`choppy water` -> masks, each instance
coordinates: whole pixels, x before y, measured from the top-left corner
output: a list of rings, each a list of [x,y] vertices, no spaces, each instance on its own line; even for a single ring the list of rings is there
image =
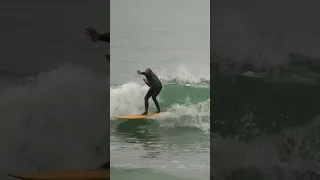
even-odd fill
[[[185,0],[171,1],[158,1],[140,0],[136,1],[124,0],[111,1],[111,47],[110,80],[111,84],[110,95],[110,117],[111,136],[110,140],[111,156],[111,179],[130,179],[135,180],[164,179],[173,180],[177,179],[208,180],[210,176],[210,140],[209,136],[210,126],[210,83],[209,78],[210,74],[209,63],[210,56],[209,31],[209,0],[200,1]],[[141,79],[145,77],[137,75],[136,70],[143,70],[150,67],[163,82],[163,89],[158,97],[162,111],[161,115],[151,120],[127,121],[111,118],[116,115],[141,114],[144,110],[144,97],[148,89]],[[150,99],[150,112],[155,111],[154,102]]]
[[[209,157],[210,146],[209,142],[210,114],[210,97],[208,81],[200,81],[199,84],[191,84],[184,82],[178,83],[176,80],[166,82],[159,98],[163,113],[159,116],[151,120],[127,121],[111,119],[111,136],[110,140],[112,169],[111,178],[120,179],[127,177],[135,179],[163,178],[164,176],[170,179],[179,179],[183,178],[192,179],[209,179],[209,166],[210,162]],[[146,85],[141,85],[133,82],[129,82],[120,86],[116,86],[111,89],[111,115],[140,114],[144,109],[143,98],[147,90]],[[152,103],[150,112],[155,110],[155,104]]]
[[[109,81],[101,77],[95,75],[91,70],[71,65],[66,65],[57,69],[34,76],[18,77],[17,78],[4,76],[1,79],[0,101],[1,131],[2,135],[0,138],[2,143],[0,157],[2,162],[0,166],[0,174],[1,178],[5,178],[9,172],[31,172],[58,169],[74,169],[95,168],[109,158],[109,148],[108,144],[109,138],[109,122],[105,120],[109,118],[109,113],[105,110],[108,106],[109,102],[108,93]]]
[[[239,180],[244,179],[248,180],[263,179],[299,180],[306,179],[319,179],[319,151],[319,132],[320,122],[319,116],[320,112],[319,108],[320,96],[319,97],[320,84],[315,79],[301,76],[287,72],[280,76],[271,76],[259,77],[255,76],[251,73],[244,75],[215,75],[211,77],[211,81],[214,88],[211,94],[211,108],[211,158],[216,161],[212,161],[211,176],[215,179],[235,179]]]

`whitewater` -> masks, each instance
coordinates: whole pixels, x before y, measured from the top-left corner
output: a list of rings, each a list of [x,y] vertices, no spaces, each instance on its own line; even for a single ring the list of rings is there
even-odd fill
[[[167,72],[160,70],[155,71],[163,83],[163,89],[158,98],[162,111],[160,115],[148,120],[129,121],[118,120],[112,117],[117,115],[140,114],[144,109],[144,102],[143,98],[148,90],[148,86],[139,82],[130,81],[120,85],[112,85],[110,91],[110,111],[111,139],[110,144],[112,161],[112,177],[119,178],[125,178],[130,177],[135,179],[142,178],[139,172],[145,172],[143,178],[160,177],[164,176],[170,179],[178,179],[182,178],[193,179],[205,179],[209,178],[209,167],[210,163],[209,156],[210,108],[210,81],[206,77],[196,76],[186,65],[180,65],[169,78],[163,75]],[[157,110],[154,104],[150,99],[150,112]]]

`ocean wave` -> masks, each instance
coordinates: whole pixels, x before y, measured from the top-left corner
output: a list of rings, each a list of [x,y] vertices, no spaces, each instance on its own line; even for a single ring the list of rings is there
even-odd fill
[[[320,63],[319,59],[306,56],[296,53],[289,53],[282,58],[282,63],[275,63],[272,61],[272,57],[264,57],[262,53],[260,52],[251,56],[245,57],[226,57],[220,56],[214,51],[212,51],[211,56],[211,60],[210,64],[212,73],[216,74],[229,75],[233,75],[238,73],[243,75],[255,77],[258,76],[281,76],[295,76],[304,77],[309,79],[320,80]]]
[[[211,158],[215,160],[211,162],[211,176],[215,179],[221,179],[236,180],[243,179],[247,180],[264,179],[268,179],[272,180],[277,179],[289,180],[316,179],[320,178],[320,173],[319,169],[320,165],[319,161],[320,157],[319,150],[319,118],[315,118],[313,121],[304,126],[287,128],[278,133],[272,135],[256,137],[255,140],[248,142],[238,137],[224,138],[217,134],[211,134]]]
[[[0,139],[2,143],[1,156],[0,176],[5,178],[8,172],[32,171],[61,168],[89,168],[96,167],[104,161],[103,159],[108,159],[109,149],[108,143],[109,125],[108,119],[109,115],[106,110],[109,105],[109,96],[106,96],[105,91],[108,90],[108,79],[97,77],[92,71],[79,67],[67,65],[45,73],[42,73],[37,76],[33,77],[21,84],[17,82],[13,87],[11,84],[0,92],[0,113],[2,130]]]
[[[214,90],[211,94],[212,101],[211,106],[211,158],[215,160],[212,163],[212,178],[225,180],[238,179],[254,180],[257,179],[282,179],[287,180],[298,179],[315,179],[319,178],[319,157],[319,119],[320,111],[319,107],[320,97],[318,93],[320,89],[320,85],[316,83],[305,83],[305,81],[269,81],[266,77],[258,78],[250,76],[236,75],[230,76],[216,76],[212,77],[211,82]]]
[[[178,126],[197,127],[209,133],[210,119],[210,81],[204,78],[194,78],[189,72],[185,77],[181,72],[179,77],[169,77],[159,76],[163,82],[163,89],[158,97],[163,113],[156,117],[157,123],[164,127],[180,127]],[[112,120],[116,120],[113,117],[117,115],[140,114],[144,111],[144,97],[149,87],[144,85],[133,82],[129,82],[118,86],[112,86],[110,92],[110,116]],[[154,103],[153,104],[150,99],[150,112],[155,111],[156,109]]]

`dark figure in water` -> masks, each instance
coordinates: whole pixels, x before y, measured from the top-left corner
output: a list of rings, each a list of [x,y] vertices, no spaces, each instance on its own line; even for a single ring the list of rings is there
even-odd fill
[[[89,36],[90,37],[92,41],[101,41],[105,42],[110,43],[110,33],[105,33],[101,34],[93,28],[87,28],[85,34]],[[110,61],[110,55],[108,54],[106,55],[105,55],[108,61]]]
[[[160,113],[160,107],[158,102],[156,98],[159,94],[162,89],[162,84],[158,77],[154,74],[150,68],[148,68],[144,71],[146,72],[140,72],[138,69],[137,73],[140,75],[145,75],[146,79],[143,79],[144,81],[150,88],[144,98],[145,102],[145,112],[141,115],[145,115],[148,114],[148,109],[149,105],[148,101],[151,96],[157,108],[157,113]]]

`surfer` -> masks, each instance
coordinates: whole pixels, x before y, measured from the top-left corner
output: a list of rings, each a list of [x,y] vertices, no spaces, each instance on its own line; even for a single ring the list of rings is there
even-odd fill
[[[147,78],[142,80],[144,80],[144,81],[150,88],[144,98],[145,102],[145,112],[141,114],[143,115],[147,115],[148,113],[148,109],[149,105],[148,101],[151,96],[157,108],[157,113],[160,113],[160,107],[158,102],[156,98],[159,94],[162,89],[162,84],[158,77],[154,74],[150,68],[148,68],[144,71],[146,72],[141,72],[138,70],[137,72],[140,76],[141,74],[143,75]]]
[[[98,33],[98,31],[93,28],[87,28],[85,34],[90,37],[93,42],[97,41],[101,41],[105,42],[110,43],[110,33],[104,33],[102,34]],[[110,161],[106,162],[102,164],[101,164],[99,168],[106,169],[110,169]],[[105,55],[108,61],[110,61],[110,56],[111,55],[107,54]]]
[[[93,42],[97,41],[101,41],[105,42],[110,43],[110,33],[105,33],[101,34],[93,28],[87,28],[85,34],[90,37]],[[110,56],[111,55],[107,54],[105,55],[108,61],[110,61]]]

